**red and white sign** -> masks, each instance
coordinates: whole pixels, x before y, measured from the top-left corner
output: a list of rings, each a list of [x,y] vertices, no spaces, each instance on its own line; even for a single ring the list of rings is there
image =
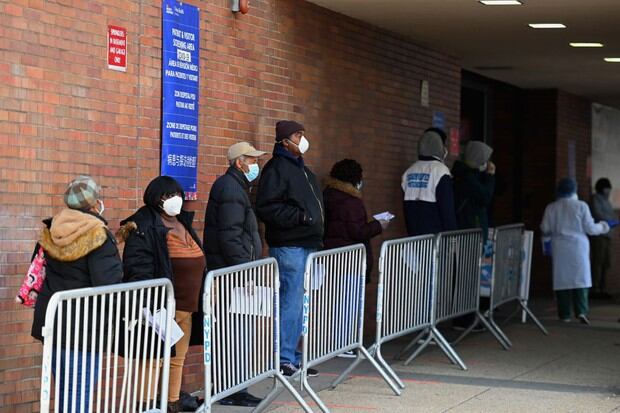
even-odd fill
[[[127,68],[127,33],[125,28],[109,25],[108,28],[108,68],[114,70],[126,72]]]

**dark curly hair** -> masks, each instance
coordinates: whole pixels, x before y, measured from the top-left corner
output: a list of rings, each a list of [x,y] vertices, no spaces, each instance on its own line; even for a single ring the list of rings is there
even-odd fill
[[[363,171],[361,165],[357,161],[350,159],[344,159],[335,163],[332,168],[330,174],[331,177],[344,182],[351,183],[352,185],[356,185],[361,182],[362,178],[362,173]]]

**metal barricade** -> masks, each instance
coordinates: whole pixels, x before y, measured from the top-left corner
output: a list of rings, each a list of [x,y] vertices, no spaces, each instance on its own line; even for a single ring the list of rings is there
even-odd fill
[[[367,358],[391,388],[398,394],[400,390],[381,368],[377,362],[363,346],[364,303],[366,270],[366,251],[363,244],[356,245],[316,252],[309,255],[306,262],[304,285],[305,289],[303,304],[303,360],[301,372],[301,380],[302,386],[314,400],[323,412],[329,412],[329,410],[310,386],[307,376],[308,368],[317,365],[348,351],[358,351],[357,359]]]
[[[525,311],[544,334],[548,334],[546,329],[528,307],[521,292],[523,233],[524,228],[523,224],[515,224],[495,228],[494,235],[494,250],[491,283],[490,306],[486,315],[490,324],[494,327],[508,346],[513,345],[494,320],[494,310],[498,307],[509,302],[517,301],[521,307]]]
[[[400,394],[400,389],[405,388],[404,384],[385,360],[381,352],[382,345],[390,341],[417,331],[423,332],[432,327],[433,302],[432,298],[435,275],[434,262],[436,253],[435,244],[436,239],[435,235],[428,235],[385,241],[382,245],[379,261],[379,279],[377,295],[376,336],[375,342],[368,350],[369,355],[374,356],[379,364],[396,384],[398,388],[392,387],[396,394]],[[335,380],[334,386],[338,384],[363,360],[359,357],[356,361]]]
[[[166,278],[146,281],[56,292],[51,298],[47,306],[45,322],[42,332],[44,340],[41,385],[41,412],[137,412],[147,411],[158,412],[156,405],[167,406],[172,323],[175,312],[175,302],[172,284]],[[50,388],[54,376],[54,389]],[[54,403],[51,411],[52,394]]]
[[[197,411],[204,412],[211,412],[213,403],[268,378],[274,378],[276,382],[272,391],[265,399],[270,401],[281,389],[277,384],[278,381],[290,392],[307,413],[312,410],[279,370],[279,278],[278,265],[273,257],[208,272],[203,299],[204,318],[203,322],[204,346],[205,402]],[[266,407],[266,403],[261,403],[255,410],[260,411]]]
[[[436,328],[439,323],[469,314],[475,315],[475,320],[453,344],[457,343],[474,329],[473,328],[481,321],[503,346],[502,339],[479,312],[480,271],[483,243],[482,233],[480,229],[465,230],[444,232],[437,235],[437,270],[435,286],[433,293],[434,308],[431,325],[427,330],[427,336],[413,354],[403,364],[409,364],[431,342],[436,342],[453,363],[466,370],[465,364],[450,344]],[[401,354],[416,346],[421,336],[414,339]]]

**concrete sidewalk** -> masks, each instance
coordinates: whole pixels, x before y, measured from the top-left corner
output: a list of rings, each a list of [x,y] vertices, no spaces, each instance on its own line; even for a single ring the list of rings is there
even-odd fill
[[[620,411],[620,323],[616,322],[620,314],[620,306],[609,302],[592,303],[591,326],[556,321],[554,303],[548,302],[534,310],[549,331],[550,336],[544,336],[533,323],[521,324],[514,319],[504,327],[504,331],[513,343],[513,348],[506,352],[488,332],[473,333],[455,348],[468,367],[466,372],[451,364],[436,346],[432,346],[407,367],[392,358],[407,342],[406,340],[389,343],[384,350],[387,359],[407,386],[401,396],[395,396],[367,361],[353,372],[354,375],[334,390],[328,390],[329,384],[350,363],[350,359],[336,359],[319,366],[321,376],[311,379],[312,387],[323,390],[318,394],[333,412],[582,412],[603,412]],[[281,413],[303,411],[288,395],[283,394],[272,406],[271,411]],[[215,406],[215,412],[245,412],[251,409]],[[252,387],[251,391],[256,395],[266,394],[269,382]],[[450,340],[457,334],[446,327],[445,334]]]

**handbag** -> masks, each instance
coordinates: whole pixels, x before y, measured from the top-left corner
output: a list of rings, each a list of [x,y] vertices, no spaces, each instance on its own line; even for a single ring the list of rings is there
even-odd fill
[[[44,251],[42,247],[38,244],[37,244],[33,258],[19,290],[18,294],[15,299],[16,302],[28,307],[34,308],[38,295],[41,291],[43,283],[46,277]]]

